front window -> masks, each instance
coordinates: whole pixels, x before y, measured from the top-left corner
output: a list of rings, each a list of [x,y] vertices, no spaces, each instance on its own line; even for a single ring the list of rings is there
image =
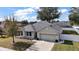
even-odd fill
[[[28,36],[32,36],[32,33],[30,32],[25,32],[25,35]]]

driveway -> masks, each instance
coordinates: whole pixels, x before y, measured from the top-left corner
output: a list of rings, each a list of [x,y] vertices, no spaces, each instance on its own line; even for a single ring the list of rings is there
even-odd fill
[[[33,40],[37,42],[35,43],[31,46],[31,47],[26,50],[27,51],[49,51],[53,48],[54,44],[53,42],[40,41]]]
[[[0,47],[0,51],[14,51],[14,50],[6,48]]]

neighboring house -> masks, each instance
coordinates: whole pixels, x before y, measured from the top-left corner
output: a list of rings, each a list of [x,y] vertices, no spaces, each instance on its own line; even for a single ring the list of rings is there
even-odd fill
[[[69,21],[61,21],[59,22],[55,22],[56,24],[63,28],[67,28],[65,27],[69,28],[73,26],[71,26]]]
[[[38,22],[33,24],[29,24],[26,26],[22,27],[19,31],[19,35],[16,37],[22,37],[26,38],[37,39],[51,41],[57,41],[58,40],[59,42],[60,38],[60,34],[62,33],[62,28],[55,23],[51,24],[53,23],[49,23],[46,21],[40,21],[42,22]]]
[[[5,22],[4,24],[4,22],[0,22],[0,28],[3,29],[4,29]]]

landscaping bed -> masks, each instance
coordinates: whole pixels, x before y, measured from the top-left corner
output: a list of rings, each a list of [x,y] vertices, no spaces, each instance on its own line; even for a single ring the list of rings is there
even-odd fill
[[[63,44],[73,45],[73,41],[68,40],[64,40],[64,43]]]
[[[20,42],[17,42],[13,44],[13,49],[19,51],[23,51],[30,47],[32,44],[33,46],[33,42],[24,42],[18,41]]]

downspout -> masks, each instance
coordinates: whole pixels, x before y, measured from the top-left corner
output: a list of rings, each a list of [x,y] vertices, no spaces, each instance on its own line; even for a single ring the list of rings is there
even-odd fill
[[[59,35],[59,41],[61,41],[60,36],[60,32]]]

